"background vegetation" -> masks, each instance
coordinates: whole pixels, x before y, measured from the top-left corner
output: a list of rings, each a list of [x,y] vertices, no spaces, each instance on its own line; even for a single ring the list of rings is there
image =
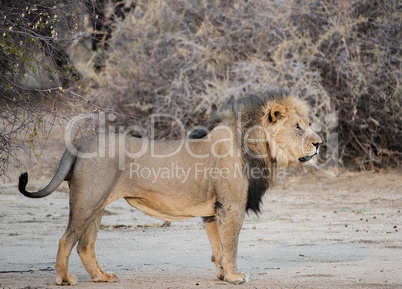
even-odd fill
[[[207,119],[212,107],[231,95],[240,96],[245,93],[261,93],[269,87],[282,87],[309,101],[313,108],[313,116],[321,121],[321,132],[339,134],[338,162],[347,168],[370,169],[390,166],[400,168],[402,152],[402,118],[400,104],[402,98],[401,39],[402,7],[398,0],[341,0],[337,1],[289,0],[265,1],[191,1],[167,0],[107,2],[77,0],[72,4],[59,4],[49,11],[50,19],[59,18],[58,25],[51,28],[48,21],[29,31],[42,35],[33,39],[34,44],[30,45],[29,34],[16,34],[17,27],[10,30],[10,3],[22,3],[22,1],[2,2],[0,28],[1,78],[0,95],[3,99],[2,107],[20,107],[32,116],[34,102],[41,113],[45,109],[56,114],[86,109],[111,112],[117,115],[114,125],[140,124],[145,127],[152,113],[173,114],[188,127],[202,123]],[[43,79],[43,63],[34,56],[40,54],[53,70],[45,79],[53,79],[58,84],[31,82],[28,87],[47,92],[54,106],[45,105],[38,95],[16,88],[15,82],[26,80],[23,73],[30,73],[35,80]],[[155,138],[173,139],[179,136],[179,127],[165,121],[160,121]],[[5,151],[11,151],[16,131],[7,133],[2,132],[0,153],[6,164]],[[333,118],[325,118],[335,111],[337,115],[337,126],[332,125]],[[2,109],[0,119],[9,119],[9,113]],[[37,118],[27,118],[28,123],[38,122]],[[58,31],[58,38],[54,38],[54,28]],[[60,106],[60,101],[69,102]]]

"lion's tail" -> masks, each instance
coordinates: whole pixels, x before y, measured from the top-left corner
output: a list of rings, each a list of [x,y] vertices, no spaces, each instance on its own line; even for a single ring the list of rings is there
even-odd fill
[[[24,173],[20,175],[19,180],[19,184],[18,188],[21,193],[25,196],[31,198],[42,198],[47,196],[57,189],[57,188],[62,182],[70,171],[75,161],[76,156],[72,154],[67,150],[66,150],[61,160],[58,168],[53,178],[49,184],[43,189],[36,192],[30,192],[26,191],[26,186],[28,182],[28,173]]]

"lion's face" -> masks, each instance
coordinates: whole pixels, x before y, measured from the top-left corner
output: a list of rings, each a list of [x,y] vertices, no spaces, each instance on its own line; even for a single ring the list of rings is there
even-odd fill
[[[268,104],[265,110],[263,122],[265,125],[272,158],[276,159],[279,165],[284,167],[299,162],[313,164],[316,162],[320,146],[322,142],[321,138],[310,128],[310,121],[308,117],[308,107],[303,101],[290,98],[286,98],[279,103],[272,104]]]

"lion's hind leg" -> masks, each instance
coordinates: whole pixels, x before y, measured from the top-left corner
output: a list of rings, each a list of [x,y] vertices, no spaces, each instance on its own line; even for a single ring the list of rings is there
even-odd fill
[[[73,275],[69,274],[68,269],[69,257],[73,248],[78,241],[85,235],[85,239],[94,235],[90,232],[97,232],[97,225],[100,221],[94,221],[97,217],[102,212],[105,205],[105,201],[102,195],[86,194],[84,189],[77,190],[72,186],[70,186],[70,209],[68,225],[64,234],[60,240],[56,261],[56,284],[61,285],[65,282],[71,285],[77,285],[77,278]],[[91,226],[91,228],[87,234],[87,229]]]
[[[76,242],[69,237],[69,233],[66,229],[66,231],[60,240],[59,245],[56,262],[56,285],[62,285],[64,281],[71,285],[75,285],[78,283],[78,279],[73,275],[68,274],[68,268],[69,258],[71,251]]]
[[[77,246],[77,251],[86,270],[91,276],[94,282],[117,282],[118,279],[116,275],[112,273],[105,273],[99,265],[96,259],[95,250],[95,243],[97,235],[101,221],[103,210],[94,217],[88,228],[85,232],[81,237]]]
[[[219,279],[222,280],[224,279],[224,273],[222,265],[221,267],[221,262],[222,256],[219,241],[218,229],[217,227],[216,220],[215,216],[211,216],[209,217],[203,217],[204,225],[204,229],[206,230],[211,246],[212,250],[212,254],[211,261],[215,263],[216,269],[216,274]]]

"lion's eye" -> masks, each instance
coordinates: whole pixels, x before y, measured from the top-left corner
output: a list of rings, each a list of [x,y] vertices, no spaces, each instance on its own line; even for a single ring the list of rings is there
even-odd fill
[[[301,130],[301,128],[298,123],[296,127],[298,130]]]

